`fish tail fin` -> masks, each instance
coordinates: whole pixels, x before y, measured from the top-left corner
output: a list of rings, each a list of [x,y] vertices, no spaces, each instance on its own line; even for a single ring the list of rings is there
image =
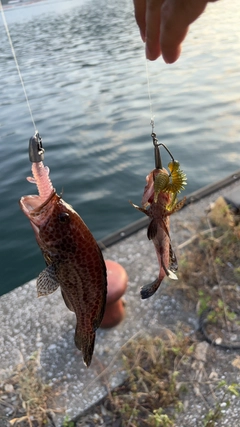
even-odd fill
[[[170,270],[167,270],[167,274],[168,278],[172,279],[173,280],[178,280],[178,278],[174,271]]]
[[[160,285],[163,279],[158,277],[157,279],[149,284],[145,285],[142,287],[140,292],[141,296],[142,299],[146,299],[150,297],[156,292]]]
[[[91,363],[93,353],[94,349],[95,336],[95,332],[89,333],[82,333],[81,329],[76,328],[75,335],[75,344],[78,349],[82,351],[83,356],[83,360],[86,366],[89,367]]]

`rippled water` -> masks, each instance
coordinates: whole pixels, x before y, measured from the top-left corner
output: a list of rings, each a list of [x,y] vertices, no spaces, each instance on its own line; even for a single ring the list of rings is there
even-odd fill
[[[64,191],[64,199],[78,211],[98,240],[141,217],[129,204],[128,199],[139,204],[145,181],[145,176],[153,167],[153,155],[144,50],[134,19],[131,1],[111,2],[107,0],[74,0],[64,1],[46,0],[35,4],[16,7],[5,12],[37,127],[42,137],[46,152],[45,163],[51,170],[51,179],[58,192]],[[223,0],[208,6],[207,12],[193,26],[184,45],[184,50],[180,60],[175,65],[165,65],[161,59],[149,65],[150,85],[158,139],[167,144],[188,175],[187,193],[225,177],[239,168],[240,152],[239,148],[240,122],[240,40],[238,0]],[[30,175],[30,164],[28,160],[28,140],[34,131],[4,28],[0,18],[0,140],[1,180],[0,184],[1,294],[6,292],[36,276],[45,265],[28,221],[19,208],[18,200],[22,195],[32,193],[36,190],[24,178]]]

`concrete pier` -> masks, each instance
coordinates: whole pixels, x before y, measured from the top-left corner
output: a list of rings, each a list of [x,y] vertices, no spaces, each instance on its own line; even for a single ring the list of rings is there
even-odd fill
[[[152,298],[141,301],[139,291],[141,286],[155,279],[158,274],[158,264],[153,244],[148,241],[146,234],[147,219],[143,219],[106,238],[101,244],[105,258],[118,262],[126,269],[129,279],[127,291],[125,296],[126,304],[126,315],[123,321],[116,327],[109,329],[98,329],[97,334],[94,355],[90,368],[86,368],[83,363],[81,353],[74,346],[75,315],[66,308],[59,290],[47,297],[37,299],[35,279],[0,298],[0,323],[1,327],[0,344],[0,376],[3,380],[10,374],[14,366],[30,356],[35,350],[41,350],[41,373],[47,381],[58,386],[61,391],[58,400],[58,406],[67,409],[64,413],[56,415],[55,422],[60,427],[66,414],[72,419],[76,417],[94,403],[101,399],[106,393],[106,377],[109,387],[114,388],[122,379],[124,374],[116,356],[123,345],[133,336],[139,333],[150,332],[156,333],[162,327],[174,328],[176,321],[188,324],[192,331],[196,329],[198,320],[195,310],[188,311],[186,302],[179,300],[177,296],[167,294],[164,290],[167,286],[166,281]],[[233,191],[240,188],[240,170],[226,179],[212,186],[207,187],[189,196],[185,207],[171,217],[171,234],[173,246],[178,254],[177,246],[195,234],[197,224],[211,202],[215,201],[219,195],[228,196]],[[239,370],[235,370],[235,382],[240,380]],[[233,421],[230,425],[238,425]],[[238,408],[238,421],[240,413]]]

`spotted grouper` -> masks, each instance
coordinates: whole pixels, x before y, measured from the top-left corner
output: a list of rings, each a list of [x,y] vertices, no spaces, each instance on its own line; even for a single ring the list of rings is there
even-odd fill
[[[70,205],[65,202],[56,192],[49,177],[49,169],[43,165],[43,161],[32,161],[32,171],[33,177],[27,179],[37,185],[39,195],[33,195],[23,196],[20,200],[20,208],[29,219],[35,233],[36,239],[45,259],[47,266],[40,274],[37,280],[37,292],[39,297],[50,294],[60,286],[63,298],[68,309],[74,312],[76,316],[75,344],[78,349],[82,351],[84,363],[88,366],[90,365],[94,349],[95,331],[100,326],[103,316],[106,302],[107,286],[106,268],[102,254],[94,238],[86,225],[81,218]],[[30,144],[35,144],[40,139],[35,136],[30,139]]]

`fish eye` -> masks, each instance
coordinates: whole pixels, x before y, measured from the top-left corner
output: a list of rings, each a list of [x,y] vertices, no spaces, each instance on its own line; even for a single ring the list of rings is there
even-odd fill
[[[59,214],[58,217],[60,223],[69,223],[70,219],[70,217],[68,213],[64,212],[63,212]]]

